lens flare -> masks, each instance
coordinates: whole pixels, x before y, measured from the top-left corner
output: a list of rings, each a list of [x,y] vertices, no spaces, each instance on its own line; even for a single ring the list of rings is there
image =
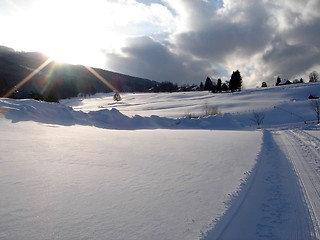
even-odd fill
[[[6,98],[13,94],[15,92],[25,84],[37,74],[45,67],[50,63],[52,62],[52,59],[50,58],[48,58],[45,62],[41,64],[38,68],[31,72],[28,76],[23,79],[7,93],[2,97],[5,98]]]
[[[119,92],[115,87],[104,78],[96,71],[92,68],[87,66],[84,67],[91,73],[106,86],[111,89],[111,90],[115,92]]]
[[[6,109],[0,109],[0,115],[2,113],[3,114],[9,111]]]
[[[44,62],[36,69],[31,72],[28,76],[23,79],[15,86],[5,94],[4,93],[3,98],[7,98],[9,97],[15,92],[29,81],[44,68],[53,61],[52,58],[49,58]],[[103,77],[95,70],[92,67],[84,66],[87,70],[99,80],[106,86],[115,92],[119,92],[116,88]],[[49,83],[50,82],[47,82],[41,92],[43,93],[47,88]],[[50,69],[49,74],[50,75],[54,70],[55,66],[54,66]]]
[[[45,92],[53,81],[54,80],[49,77],[53,74],[53,73],[57,63],[53,61],[52,63],[53,63],[52,67],[51,65],[50,68],[45,79],[46,79],[44,85],[41,90],[41,94],[44,94]]]

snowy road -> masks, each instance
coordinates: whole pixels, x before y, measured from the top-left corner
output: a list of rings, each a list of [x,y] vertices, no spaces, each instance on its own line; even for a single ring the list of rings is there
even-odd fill
[[[320,158],[319,139],[303,131],[293,130],[285,131],[264,131],[263,145],[256,166],[239,196],[234,201],[232,205],[224,216],[208,235],[204,239],[208,240],[215,239],[319,239],[320,195],[320,178],[319,174],[320,164]]]

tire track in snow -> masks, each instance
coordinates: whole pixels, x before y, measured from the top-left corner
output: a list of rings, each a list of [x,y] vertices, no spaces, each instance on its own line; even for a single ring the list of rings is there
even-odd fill
[[[263,144],[256,165],[237,198],[235,198],[227,212],[207,235],[203,238],[204,240],[221,239],[314,239],[314,230],[311,218],[298,182],[298,178],[295,173],[291,163],[282,149],[278,144],[283,144],[279,140],[281,135],[268,131],[264,131]]]
[[[289,158],[294,166],[296,173],[299,177],[301,187],[304,194],[306,203],[309,209],[313,224],[313,235],[315,239],[320,239],[320,175],[319,168],[320,170],[320,148],[319,150],[320,143],[319,139],[303,131],[299,130],[291,130],[285,132],[282,137],[285,142],[287,143],[286,147]]]

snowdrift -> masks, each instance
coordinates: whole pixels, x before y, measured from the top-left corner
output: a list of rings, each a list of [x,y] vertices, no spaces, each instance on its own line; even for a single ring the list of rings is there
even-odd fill
[[[156,116],[144,117],[137,115],[130,117],[123,114],[115,108],[99,110],[86,113],[81,111],[76,111],[69,107],[62,104],[41,102],[33,100],[0,99],[0,107],[4,112],[5,116],[13,122],[28,121],[33,121],[48,124],[54,124],[67,126],[74,125],[82,125],[93,126],[101,128],[130,130],[139,129],[156,129],[160,128],[165,129],[239,129],[240,125],[233,120],[232,119],[230,114],[226,114],[219,116],[211,116],[203,118],[199,118],[193,119],[189,118],[175,119]]]

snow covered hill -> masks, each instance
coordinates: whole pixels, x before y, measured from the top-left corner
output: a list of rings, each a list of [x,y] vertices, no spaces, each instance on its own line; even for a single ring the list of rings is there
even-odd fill
[[[89,98],[79,98],[64,100],[60,104],[40,102],[29,100],[0,99],[0,129],[2,136],[0,143],[0,239],[16,240],[29,239],[149,239],[153,240],[172,239],[199,239],[203,240],[220,239],[319,239],[320,235],[320,171],[319,128],[315,123],[316,117],[310,106],[309,94],[320,96],[320,83],[256,89],[251,89],[236,93],[216,94],[202,92],[147,94],[122,94],[122,101],[114,103],[112,95],[98,94]],[[214,107],[220,111],[219,115],[194,118],[189,117],[203,115],[204,107]],[[253,119],[253,111],[265,116],[261,131]]]
[[[264,114],[264,127],[275,127],[293,125],[299,125],[303,123],[311,123],[315,121],[315,115],[310,106],[309,95],[320,96],[320,84],[303,84],[247,90],[241,92],[221,94],[213,94],[206,92],[168,93],[123,94],[121,102],[114,102],[111,94],[98,94],[92,97],[83,99],[77,98],[61,101],[62,104],[38,102],[33,100],[22,100],[0,99],[0,109],[11,109],[5,116],[14,122],[28,120],[51,124],[70,125],[76,124],[115,129],[153,129],[157,128],[176,129],[239,129],[256,127],[256,122],[253,118],[253,112]],[[187,116],[202,116],[205,106],[217,108],[220,113],[216,116],[208,116],[203,118],[191,119]]]

